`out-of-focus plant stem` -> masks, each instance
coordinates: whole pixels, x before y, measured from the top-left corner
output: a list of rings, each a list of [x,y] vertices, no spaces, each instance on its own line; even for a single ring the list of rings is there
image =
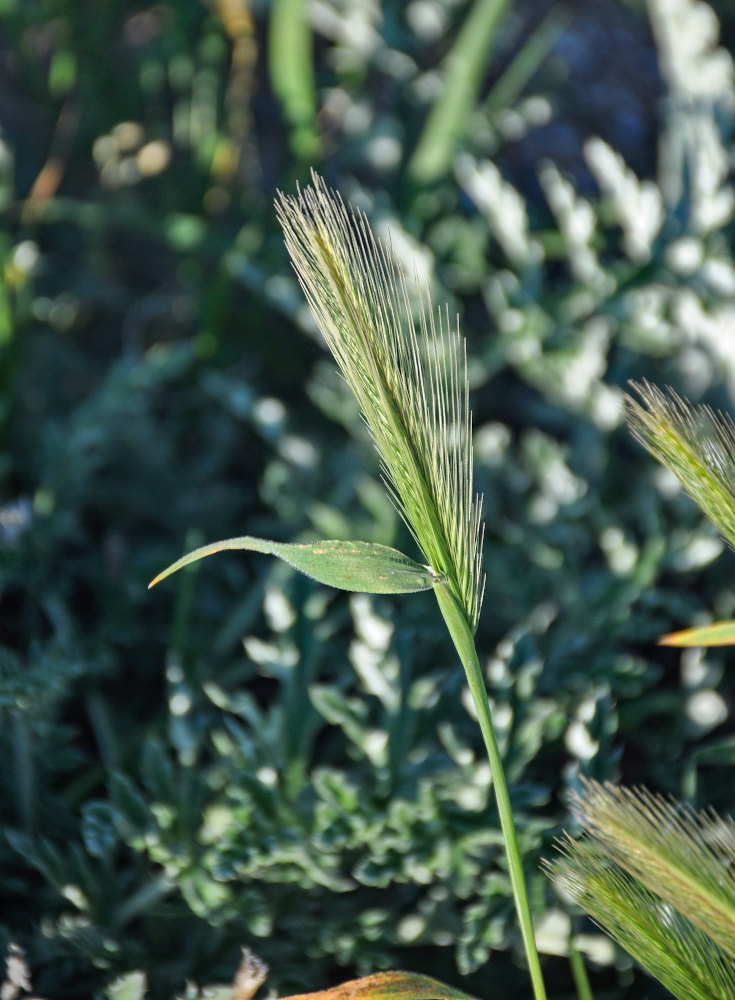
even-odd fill
[[[433,183],[449,170],[455,149],[465,130],[480,83],[481,78],[492,50],[494,32],[508,4],[508,0],[475,0],[445,61],[444,90],[429,114],[407,168],[409,178],[414,184],[425,185]]]
[[[307,0],[273,0],[270,19],[268,61],[271,84],[274,92],[280,101],[291,131],[290,141],[293,153],[302,161],[312,163],[319,158],[321,146],[316,126],[317,103],[312,54],[312,39],[307,17]]]

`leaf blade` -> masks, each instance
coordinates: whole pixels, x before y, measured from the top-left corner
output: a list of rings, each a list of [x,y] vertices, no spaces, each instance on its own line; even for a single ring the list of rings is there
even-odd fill
[[[658,640],[659,645],[678,647],[686,647],[705,646],[710,647],[735,645],[735,620],[730,620],[710,623],[703,626],[697,626],[663,635]]]
[[[248,535],[207,544],[192,551],[170,565],[151,581],[149,589],[179,570],[207,556],[229,550],[247,550],[278,557],[300,572],[320,583],[347,591],[382,594],[412,593],[430,589],[437,579],[432,572],[395,549],[374,543],[355,541],[327,540],[308,543],[281,543]]]

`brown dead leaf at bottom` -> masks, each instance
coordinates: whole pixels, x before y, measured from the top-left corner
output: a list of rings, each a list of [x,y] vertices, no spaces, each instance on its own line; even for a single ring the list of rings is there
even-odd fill
[[[281,1000],[475,1000],[467,994],[427,976],[408,972],[392,971],[378,973],[346,982],[330,989],[286,997]]]

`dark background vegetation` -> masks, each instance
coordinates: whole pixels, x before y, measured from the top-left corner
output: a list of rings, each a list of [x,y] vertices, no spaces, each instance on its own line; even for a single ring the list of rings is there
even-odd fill
[[[328,592],[261,556],[222,555],[148,593],[147,580],[197,542],[246,533],[281,539],[345,536],[413,548],[384,493],[360,418],[309,322],[274,220],[273,194],[307,181],[312,166],[359,207],[460,318],[470,357],[478,487],[485,493],[487,592],[478,638],[509,772],[536,913],[549,912],[543,939],[552,996],[571,996],[564,906],[537,867],[567,819],[567,795],[581,774],[634,783],[732,811],[733,689],[726,655],[656,649],[661,632],[733,613],[733,562],[694,508],[630,438],[622,423],[622,393],[631,377],[671,385],[691,399],[729,408],[735,368],[730,160],[735,91],[727,46],[735,25],[729,5],[715,12],[686,2],[554,2],[291,0],[173,0],[156,4],[106,0],[2,0],[0,28],[0,794],[0,945],[25,948],[37,993],[53,999],[113,996],[109,983],[134,969],[145,972],[152,998],[183,994],[185,983],[228,983],[246,944],[271,965],[270,989],[300,993],[381,968],[414,968],[494,998],[528,996],[487,767],[456,663],[429,596],[365,599]],[[601,948],[602,937],[574,914],[598,997],[657,997],[655,984]]]

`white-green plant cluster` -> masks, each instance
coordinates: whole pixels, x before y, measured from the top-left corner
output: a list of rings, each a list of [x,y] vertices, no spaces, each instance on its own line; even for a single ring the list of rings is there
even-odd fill
[[[500,337],[506,360],[542,393],[606,428],[621,420],[621,390],[606,380],[608,358],[614,343],[672,358],[672,367],[689,386],[704,386],[720,372],[735,386],[735,349],[727,332],[735,319],[735,268],[727,232],[735,210],[730,174],[729,126],[735,107],[735,87],[732,55],[718,43],[718,22],[711,6],[691,0],[649,0],[648,7],[665,88],[662,106],[664,123],[655,178],[640,180],[615,150],[593,137],[584,146],[585,159],[600,191],[598,198],[582,197],[558,166],[548,161],[540,165],[539,178],[559,235],[535,228],[522,195],[503,177],[492,160],[466,152],[455,161],[456,178],[483,215],[505,262],[483,281],[480,289],[489,315]],[[574,280],[566,286],[548,272],[560,254]],[[610,254],[611,245],[619,239],[619,253]]]

